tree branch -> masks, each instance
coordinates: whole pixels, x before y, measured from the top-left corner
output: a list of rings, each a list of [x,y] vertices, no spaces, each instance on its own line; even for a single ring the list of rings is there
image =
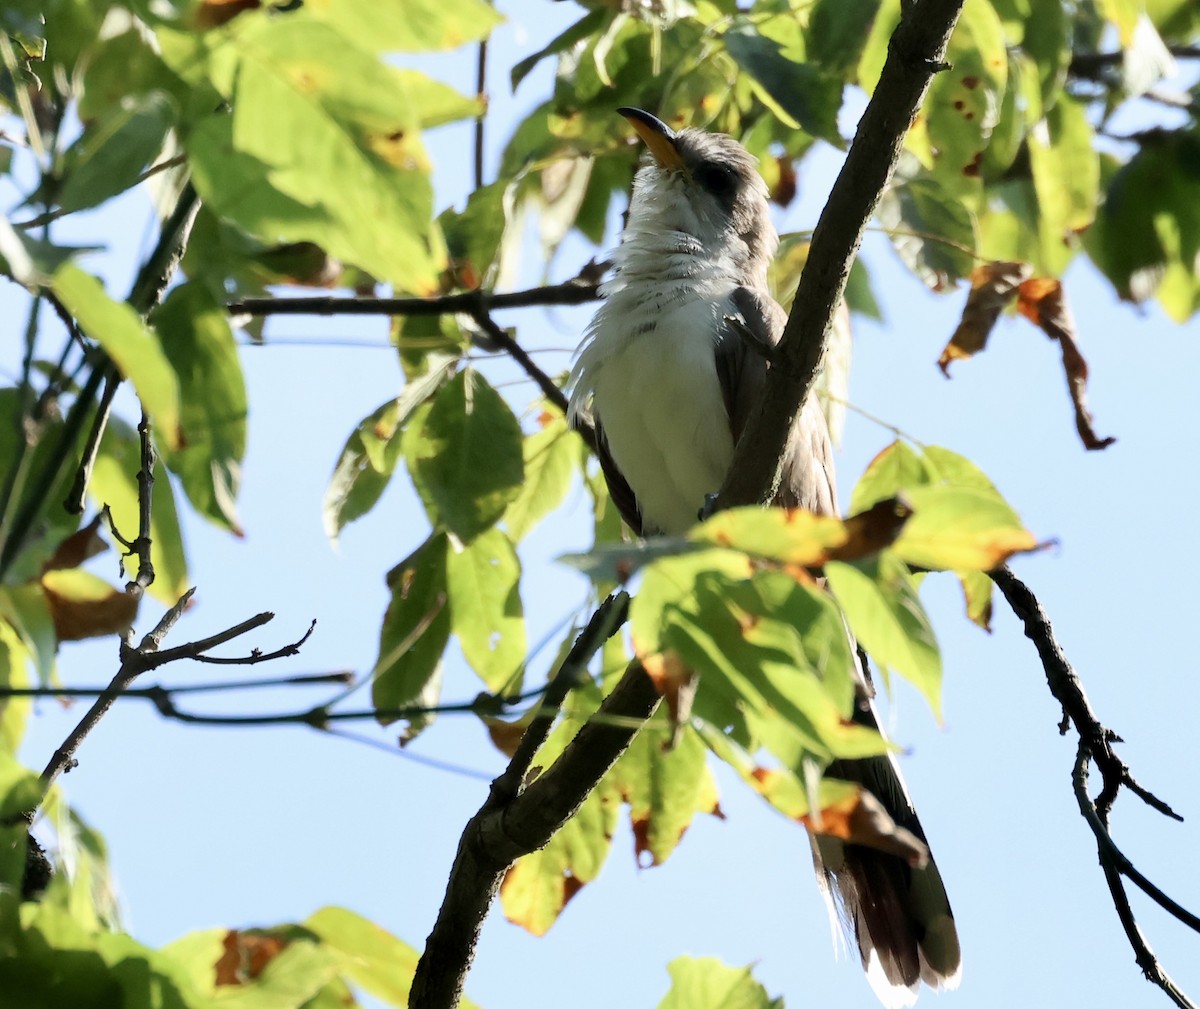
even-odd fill
[[[245,314],[253,316],[284,315],[425,316],[527,307],[577,305],[599,300],[599,279],[592,274],[599,267],[589,264],[577,277],[563,283],[507,293],[494,293],[481,290],[466,291],[432,298],[405,297],[399,298],[352,298],[338,297],[250,298],[226,304],[226,310],[233,315]]]
[[[1123,929],[1134,952],[1136,960],[1145,977],[1163,990],[1180,1009],[1198,1009],[1195,1005],[1166,972],[1162,967],[1136,921],[1121,877],[1131,866],[1112,840],[1105,822],[1087,792],[1088,765],[1091,754],[1081,738],[1078,748],[1072,779],[1080,809],[1096,837],[1099,860]],[[1168,911],[1185,920],[1169,906]]]
[[[1065,717],[1061,732],[1072,724],[1080,737],[1072,780],[1080,809],[1095,838],[1100,861],[1120,921],[1145,977],[1162,989],[1181,1009],[1197,1009],[1162,968],[1136,922],[1121,876],[1127,877],[1144,893],[1188,927],[1200,932],[1200,918],[1173,900],[1136,869],[1112,839],[1107,820],[1122,785],[1163,814],[1178,821],[1182,819],[1167,804],[1139,785],[1114,751],[1113,744],[1120,741],[1117,734],[1100,723],[1085,694],[1079,677],[1065,656],[1047,616],[1034,594],[1004,565],[989,574],[1016,615],[1023,623],[1026,636],[1034,643],[1041,659],[1050,691],[1063,708]],[[1088,763],[1094,762],[1102,774],[1102,788],[1094,801],[1087,793]]]
[[[903,19],[890,41],[886,62],[843,165],[815,229],[808,258],[764,394],[735,450],[733,462],[718,496],[719,508],[768,502],[778,487],[787,439],[811,389],[826,348],[830,324],[866,226],[894,170],[906,134],[934,73],[943,70],[947,43],[964,0],[921,0],[904,5]]]
[[[527,352],[501,327],[491,317],[485,308],[479,307],[472,310],[471,314],[475,321],[494,343],[511,357],[537,385],[545,397],[566,416],[568,409],[568,399],[560,387],[535,363]],[[595,430],[591,423],[579,419],[573,426],[594,455],[598,450]]]
[[[484,919],[506,871],[516,859],[543,846],[579,806],[628,745],[657,705],[660,698],[640,665],[634,663],[591,720],[583,726],[556,762],[522,792],[520,784],[553,719],[536,718],[507,770],[496,779],[482,807],[467,824],[458,847],[441,909],[414,975],[409,1001],[410,1009],[451,1009],[458,1004]],[[547,693],[546,707],[555,711],[593,654],[624,620],[626,601],[621,595],[605,603],[593,617],[558,670]]]

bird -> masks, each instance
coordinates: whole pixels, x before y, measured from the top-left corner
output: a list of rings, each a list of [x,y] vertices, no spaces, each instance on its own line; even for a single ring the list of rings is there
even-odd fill
[[[645,110],[618,108],[648,149],[634,180],[625,226],[612,258],[613,273],[602,289],[604,300],[584,334],[568,379],[570,423],[593,425],[599,461],[615,505],[635,536],[679,535],[693,525],[729,470],[736,445],[765,387],[772,349],[782,336],[787,314],[769,293],[768,268],[780,240],[769,214],[768,191],[753,156],[732,136],[696,128],[675,130]],[[869,982],[885,1007],[913,1005],[922,982],[935,989],[954,989],[962,973],[957,929],[941,875],[932,857],[913,859],[809,830],[816,876],[833,917],[856,947]],[[774,504],[835,516],[838,511],[830,435],[818,401],[810,394],[788,437],[782,480]],[[926,855],[926,837],[893,755],[834,761],[825,774],[861,784]],[[858,648],[854,721],[878,729],[868,668]]]

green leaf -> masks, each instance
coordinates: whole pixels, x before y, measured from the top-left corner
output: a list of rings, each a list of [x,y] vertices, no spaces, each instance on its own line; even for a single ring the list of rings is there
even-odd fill
[[[990,633],[991,627],[993,584],[989,576],[983,571],[957,572],[963,592],[967,616],[971,621],[984,630]]]
[[[878,207],[878,216],[900,258],[918,278],[934,290],[941,290],[969,274],[975,263],[974,251],[977,245],[975,217],[967,207],[935,179],[928,176],[920,176],[896,183],[885,192]]]
[[[783,1009],[783,999],[771,999],[765,988],[753,978],[750,967],[732,968],[713,958],[680,957],[671,962],[668,968],[672,979],[672,985],[667,995],[659,1004],[658,1009]]]
[[[1094,218],[1099,194],[1099,160],[1093,146],[1094,136],[1084,105],[1065,94],[1047,113],[1043,125],[1030,131],[1027,139],[1030,167],[1039,210],[1039,232],[1043,269],[1053,275],[1059,275],[1068,263],[1076,245],[1075,235],[1089,226]]]
[[[0,587],[0,615],[18,634],[41,685],[49,685],[53,680],[58,643],[44,594],[37,582],[29,582],[24,584]]]
[[[603,24],[612,17],[612,13],[601,8],[597,8],[588,12],[585,16],[561,33],[539,51],[517,62],[510,71],[510,86],[514,92],[533,68],[546,57],[564,52],[598,32]]]
[[[1035,550],[1039,545],[1032,533],[1025,529],[1016,513],[996,492],[967,487],[929,486],[913,488],[906,493],[914,511],[893,546],[895,554],[914,566],[930,569],[969,570],[988,571],[998,566],[1014,553]]]
[[[433,524],[441,523],[465,544],[500,520],[508,504],[519,495],[524,477],[520,425],[505,402],[477,371],[467,368],[444,387],[427,410],[423,410],[406,429],[403,436],[403,451],[414,482]]]
[[[547,515],[560,505],[570,486],[572,477],[576,470],[577,448],[577,437],[569,428],[562,415],[552,418],[544,427],[523,439],[523,460],[525,477],[519,494],[509,505],[504,517],[505,524],[514,542],[519,542]]]
[[[405,0],[401,3],[381,3],[376,0],[338,0],[333,3],[305,4],[304,11],[336,28],[346,37],[361,41],[375,52],[402,51],[406,52],[448,50],[487,37],[495,27],[503,22],[502,16],[485,0]]]
[[[850,564],[835,561],[826,565],[826,576],[855,636],[876,662],[908,679],[925,697],[936,717],[941,719],[941,659],[931,625],[918,597],[916,587],[906,567],[894,553],[886,551],[869,559]]]
[[[619,798],[613,791],[600,786],[591,792],[577,811],[543,848],[521,858],[508,870],[500,887],[500,902],[506,918],[537,936],[546,934],[570,899],[586,884],[597,878],[611,846],[611,838],[616,827]]]
[[[827,70],[843,78],[848,78],[859,61],[868,37],[868,29],[879,11],[881,0],[816,0],[810,16],[808,35],[808,50],[816,61]]]
[[[837,127],[837,114],[841,103],[842,79],[811,63],[804,63],[804,51],[790,51],[775,40],[760,33],[748,18],[736,18],[733,26],[722,37],[728,52],[760,90],[760,97],[786,122],[838,146],[842,143]]]
[[[1197,282],[1195,264],[1200,245],[1200,131],[1158,136],[1142,146],[1136,155],[1112,177],[1096,220],[1084,237],[1088,251],[1124,299],[1140,302],[1159,292],[1166,310],[1181,323],[1200,307],[1200,286]]]
[[[856,257],[852,265],[845,292],[845,300],[850,311],[881,323],[884,321],[883,313],[872,287],[868,268],[860,257]]]
[[[36,807],[42,797],[44,790],[38,775],[18,762],[15,757],[5,750],[0,750],[0,820],[6,821],[13,817]]]
[[[519,582],[521,569],[513,544],[504,532],[494,528],[485,531],[463,548],[450,548],[446,561],[446,579],[450,605],[451,627],[458,638],[467,662],[493,693],[519,689],[526,652],[526,636]]]
[[[137,433],[120,418],[113,417],[109,421],[100,445],[88,492],[90,498],[99,506],[108,505],[116,528],[126,539],[133,540],[138,535],[139,519],[137,474],[140,468],[140,443]],[[147,591],[154,598],[167,605],[173,605],[188,587],[187,565],[172,487],[163,464],[155,465],[150,527],[151,558],[156,578]],[[136,559],[128,559],[126,563],[136,565]],[[132,578],[138,573],[134,570],[129,573]]]
[[[180,383],[180,420],[185,442],[180,449],[166,454],[166,464],[176,474],[195,510],[218,525],[241,535],[236,506],[247,433],[247,397],[240,360],[225,310],[204,285],[193,281],[174,288],[154,316],[154,325],[161,337],[163,349]]]
[[[706,765],[706,747],[695,732],[682,732],[673,747],[666,749],[663,744],[670,738],[671,729],[666,713],[660,710],[639,733],[613,769],[612,777],[629,807],[629,816],[634,835],[635,853],[641,866],[647,864],[642,855],[649,855],[648,865],[661,865],[679,844],[697,812],[712,812],[716,807],[716,787]]]
[[[374,507],[389,483],[400,455],[401,442],[398,436],[402,422],[399,398],[386,402],[361,421],[344,445],[325,493],[323,504],[323,522],[326,535],[335,544],[341,531],[346,525],[366,514]]]
[[[419,956],[415,949],[372,922],[344,908],[328,906],[317,911],[304,922],[304,926],[320,937],[324,946],[337,952],[341,957],[339,971],[356,986],[389,1005],[403,1009],[407,1006],[410,987]],[[460,1004],[469,1009],[474,1005],[464,998]]]
[[[418,104],[405,79],[333,28],[306,17],[260,18],[242,15],[225,43],[205,52],[191,37],[163,48],[182,71],[207,57],[208,74],[233,108],[200,118],[185,141],[197,188],[211,208],[268,243],[311,240],[337,258],[417,293],[431,293],[444,256],[432,224],[432,194],[428,161],[420,141]]]
[[[907,442],[897,439],[880,452],[871,461],[852,492],[849,510],[852,515],[865,511],[878,502],[896,495],[912,487],[925,485],[935,480],[935,472],[925,457],[912,448]]]
[[[33,685],[29,672],[32,656],[19,632],[7,619],[0,619],[0,687],[23,687]],[[25,734],[25,724],[35,699],[28,697],[0,697],[0,756],[11,753],[15,755]],[[0,613],[4,608],[4,600],[0,599]],[[22,807],[18,812],[31,808],[34,804]]]
[[[69,212],[95,206],[132,187],[142,172],[162,148],[176,114],[170,98],[161,91],[125,97],[120,103],[105,110],[100,118],[90,123],[75,143],[64,153],[61,171],[62,185],[55,200],[62,209]]]
[[[373,670],[372,701],[376,708],[388,710],[411,705],[430,706],[437,703],[441,684],[441,658],[449,639],[451,625],[446,570],[448,542],[444,533],[435,533],[390,573],[391,599],[381,627],[379,657]],[[428,724],[431,716],[419,716],[407,720],[414,731]],[[397,720],[391,715],[379,719],[384,725]]]
[[[157,338],[130,306],[110,299],[99,280],[68,263],[57,269],[52,282],[53,290],[86,334],[101,345],[114,362],[123,376],[131,382],[143,407],[153,423],[156,437],[172,449],[180,447],[180,397],[178,380]]]

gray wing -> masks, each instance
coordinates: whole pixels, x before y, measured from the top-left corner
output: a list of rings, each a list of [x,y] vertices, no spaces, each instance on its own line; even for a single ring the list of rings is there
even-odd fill
[[[639,505],[632,489],[620,471],[611,455],[603,428],[597,417],[594,422],[596,438],[596,452],[611,498],[628,527],[637,536],[643,536],[643,527]]]
[[[956,984],[961,957],[953,915],[940,874],[931,856],[924,868],[914,868],[897,855],[827,836],[811,837],[816,873],[836,913],[854,940],[870,981],[886,1004],[901,1004],[922,980],[933,987]],[[732,299],[737,311],[723,331],[717,347],[717,370],[735,440],[739,440],[762,394],[772,353],[782,336],[787,313],[764,292],[739,287]],[[813,394],[809,396],[789,440],[781,487],[775,503],[827,514],[838,514],[831,443],[825,419]],[[834,761],[825,771],[828,776],[861,784],[881,802],[893,820],[925,842],[925,834],[894,761],[889,757]],[[858,686],[853,721],[879,729],[865,656],[859,652]]]
[[[740,440],[750,417],[761,398],[772,353],[782,336],[787,317],[782,307],[763,291],[741,287],[733,292],[732,301],[736,311],[720,333],[716,348],[717,373],[735,441]],[[781,486],[775,504],[803,508],[822,514],[837,514],[836,492],[831,443],[826,422],[814,395],[810,394],[788,442]]]

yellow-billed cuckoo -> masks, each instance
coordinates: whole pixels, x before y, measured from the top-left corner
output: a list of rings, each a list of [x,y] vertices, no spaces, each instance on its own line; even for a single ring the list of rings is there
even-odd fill
[[[737,442],[765,384],[768,353],[782,335],[787,316],[768,292],[767,269],[778,243],[755,159],[732,137],[690,128],[676,132],[646,111],[620,108],[651,153],[637,173],[626,224],[602,305],[584,336],[571,378],[571,418],[590,415],[596,427],[600,461],[614,501],[630,528],[639,535],[678,534],[694,524],[707,496],[721,487]],[[936,988],[955,987],[960,973],[959,943],[944,886],[932,857],[919,867],[894,854],[824,835],[811,836],[817,878],[833,912],[856,943],[869,980],[885,1006],[911,1005],[921,981]],[[789,440],[784,476],[776,503],[828,514],[838,511],[828,427],[814,397],[809,398]],[[894,760],[890,756],[832,763],[827,775],[860,783],[878,799],[897,824],[924,841],[924,834]],[[867,671],[860,669],[855,721],[876,726]]]

